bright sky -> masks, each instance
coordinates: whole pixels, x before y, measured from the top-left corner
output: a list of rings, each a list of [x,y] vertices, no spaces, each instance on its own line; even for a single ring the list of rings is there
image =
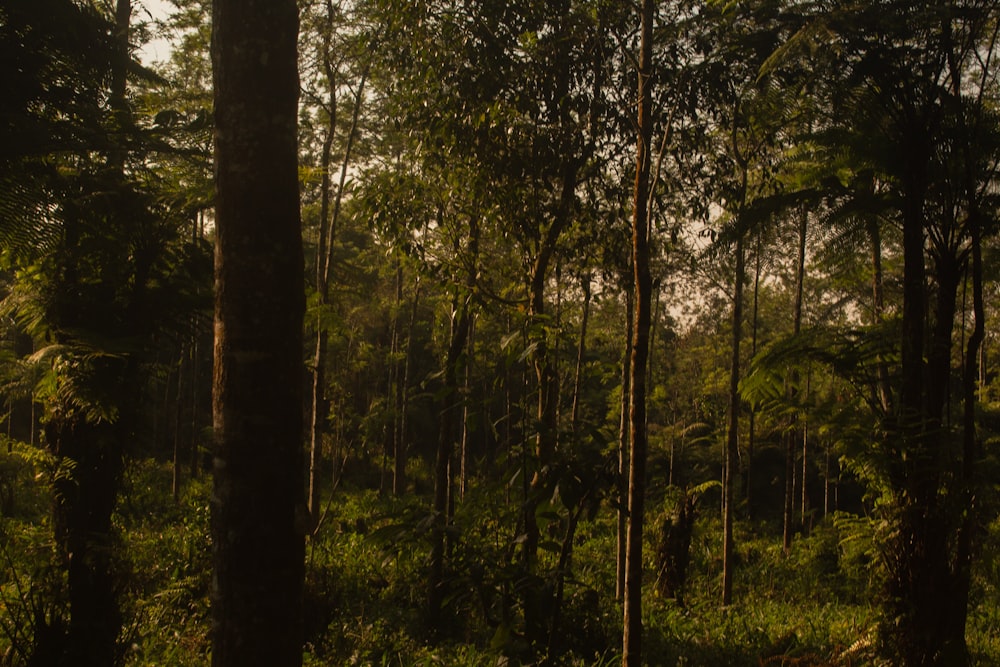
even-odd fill
[[[140,0],[133,5],[133,20],[138,21],[157,20],[167,18],[173,9],[173,5],[167,0]],[[139,50],[137,54],[139,61],[146,65],[167,60],[170,52],[170,46],[168,41],[163,39],[154,39]]]

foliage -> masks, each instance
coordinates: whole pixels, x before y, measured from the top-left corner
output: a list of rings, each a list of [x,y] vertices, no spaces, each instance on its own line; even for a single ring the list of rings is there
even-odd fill
[[[645,625],[649,664],[877,664],[875,628],[894,618],[885,585],[899,569],[910,471],[942,471],[935,505],[947,528],[974,518],[967,640],[973,662],[1000,662],[996,502],[998,267],[996,3],[979,0],[852,2],[695,2],[658,2],[650,231],[654,293],[648,411],[650,517],[670,517],[679,487],[701,494],[684,605],[655,596],[648,562]],[[323,513],[307,554],[306,664],[611,664],[621,660],[615,562],[626,321],[631,312],[628,201],[634,171],[635,7],[605,0],[407,2],[318,0],[300,3],[300,181],[307,270],[331,256],[329,295],[314,270],[307,271],[306,335],[327,338],[319,453]],[[208,493],[204,444],[211,440],[211,327],[213,215],[210,2],[175,0],[161,23],[133,26],[132,47],[158,29],[173,42],[170,59],[149,69],[129,61],[126,106],[111,93],[119,48],[106,1],[42,0],[0,6],[0,62],[8,87],[0,103],[0,424],[8,434],[0,443],[0,653],[22,665],[68,617],[68,587],[50,509],[87,478],[98,435],[120,437],[125,466],[113,522],[114,569],[126,623],[119,640],[131,664],[204,664],[208,659]],[[737,238],[744,242],[746,277],[741,370],[735,602],[720,610],[719,472],[729,410],[727,389]],[[898,446],[908,296],[904,227],[920,212],[924,343],[917,357],[942,397],[932,436]],[[973,231],[982,252],[984,337],[975,389],[972,477],[964,479],[962,380],[976,323]],[[444,527],[443,622],[436,629],[426,616],[432,532]],[[443,444],[454,450],[446,510],[432,511],[436,450]],[[786,555],[777,528],[789,473],[801,525]],[[793,336],[799,222],[808,220],[801,331]],[[551,642],[527,638],[531,600],[545,608]],[[453,331],[465,312],[469,338],[446,368]],[[75,434],[87,445],[74,457],[53,450],[57,436]],[[522,559],[530,520],[539,528],[537,562]],[[396,453],[405,454],[404,485],[391,494]],[[785,459],[791,432],[798,433],[790,474]],[[953,289],[955,310],[934,309]],[[552,452],[539,452],[539,435],[552,438]]]

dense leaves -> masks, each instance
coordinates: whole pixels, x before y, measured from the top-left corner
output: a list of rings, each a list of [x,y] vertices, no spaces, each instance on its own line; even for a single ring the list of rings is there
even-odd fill
[[[299,4],[299,184],[307,306],[301,371],[308,384],[310,514],[294,518],[307,533],[304,658],[312,664],[611,664],[621,661],[621,570],[628,505],[623,490],[630,427],[647,437],[645,554],[641,591],[646,664],[958,664],[1000,661],[996,638],[996,542],[997,317],[998,3],[993,0],[878,0],[656,1],[653,13],[646,196],[634,201],[640,22],[635,4],[599,0],[434,2],[310,0]],[[3,551],[0,649],[12,664],[67,660],[80,628],[80,579],[69,554],[87,548],[109,595],[98,599],[111,663],[204,664],[208,657],[208,486],[203,478],[209,451],[211,243],[215,241],[209,2],[173,0],[162,18],[135,4],[127,31],[109,1],[45,0],[0,6],[0,241],[3,329],[0,363],[9,447],[0,462]],[[635,314],[630,219],[640,203],[650,256],[645,416],[630,425],[628,365]],[[168,58],[147,68],[128,55],[157,30],[173,44]]]

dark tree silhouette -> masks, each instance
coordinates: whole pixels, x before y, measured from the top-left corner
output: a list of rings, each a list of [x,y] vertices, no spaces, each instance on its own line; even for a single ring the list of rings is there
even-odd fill
[[[213,5],[213,63],[215,95],[217,202],[215,357],[213,403],[215,438],[212,520],[214,569],[212,598],[213,665],[299,665],[302,658],[302,598],[304,563],[304,535],[308,527],[302,477],[302,439],[303,259],[297,181],[297,8],[294,0],[217,0]]]

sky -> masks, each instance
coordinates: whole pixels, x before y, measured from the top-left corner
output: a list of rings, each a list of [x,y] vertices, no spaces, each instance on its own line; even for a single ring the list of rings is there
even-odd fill
[[[139,0],[133,6],[133,21],[144,21],[165,19],[170,13],[174,6],[167,0]],[[163,39],[154,39],[137,51],[139,61],[146,65],[167,60],[170,52],[170,46],[168,41]]]

